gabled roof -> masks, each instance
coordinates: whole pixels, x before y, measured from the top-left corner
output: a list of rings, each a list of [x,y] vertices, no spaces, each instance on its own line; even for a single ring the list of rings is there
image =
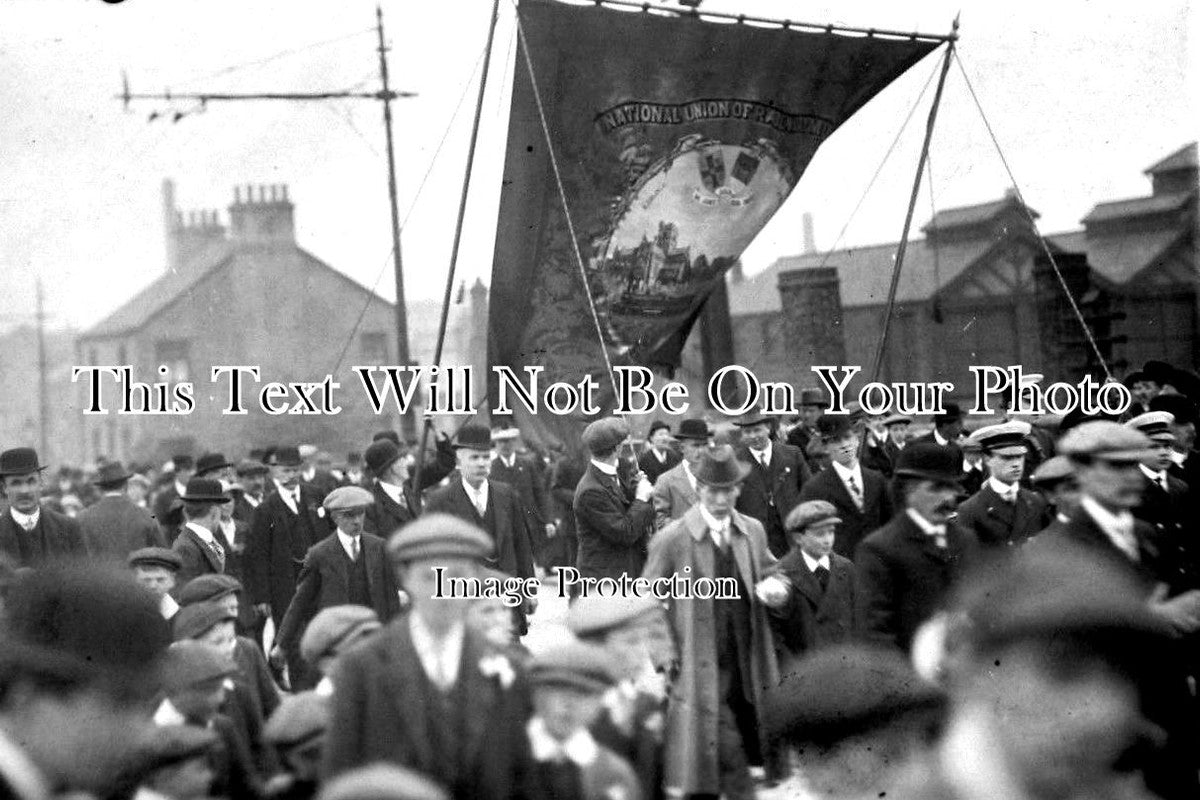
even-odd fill
[[[152,318],[213,271],[226,265],[233,259],[233,247],[229,241],[212,242],[177,270],[169,270],[149,284],[107,317],[83,333],[81,338],[100,338],[125,334],[141,328]]]
[[[1179,229],[1171,229],[1144,233],[1092,236],[1087,238],[1087,254],[1090,267],[1110,282],[1119,285],[1127,283],[1165,254],[1186,232]]]
[[[1196,169],[1198,165],[1197,154],[1197,142],[1188,144],[1146,169],[1143,174],[1152,174],[1188,168]]]
[[[1154,195],[1100,203],[1095,206],[1082,221],[1085,225],[1117,219],[1141,216],[1178,210],[1195,196],[1195,192],[1181,192]]]
[[[985,203],[946,209],[938,211],[933,217],[922,229],[925,233],[948,228],[968,226],[988,221],[1010,206],[1018,208],[1019,204],[1015,195],[1011,194],[1002,198]],[[1030,213],[1036,220],[1040,215],[1036,210],[1029,208]]]

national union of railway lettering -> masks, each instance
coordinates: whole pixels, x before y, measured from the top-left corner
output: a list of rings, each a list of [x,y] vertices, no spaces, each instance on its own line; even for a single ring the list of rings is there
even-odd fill
[[[783,133],[809,135],[823,141],[836,127],[834,123],[819,116],[790,113],[759,101],[732,99],[699,99],[675,104],[635,101],[625,102],[601,112],[596,117],[596,123],[605,136],[624,126],[634,124],[652,124],[677,125],[710,120],[730,119],[746,121],[771,127]]]

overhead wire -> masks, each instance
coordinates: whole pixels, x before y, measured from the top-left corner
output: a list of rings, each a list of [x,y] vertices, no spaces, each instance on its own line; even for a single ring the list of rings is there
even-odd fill
[[[374,33],[376,29],[372,27],[358,30],[332,38],[287,49],[265,57],[224,67],[212,73],[175,82],[177,86],[184,86],[225,76],[246,69],[267,64],[294,55],[325,46],[341,42],[368,33]]]

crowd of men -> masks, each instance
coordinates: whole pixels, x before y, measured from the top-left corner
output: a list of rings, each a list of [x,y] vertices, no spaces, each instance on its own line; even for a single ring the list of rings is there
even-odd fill
[[[952,404],[918,437],[908,415],[825,414],[822,393],[805,389],[797,416],[654,422],[637,446],[625,419],[600,418],[582,431],[581,446],[538,453],[512,427],[466,424],[417,459],[413,447],[387,431],[341,466],[309,446],[278,445],[230,462],[221,454],[177,455],[161,473],[106,461],[87,477],[64,470],[48,483],[38,453],[26,446],[0,451],[0,797],[193,798],[441,798],[635,800],[675,797],[951,798],[1200,797],[1200,548],[1192,521],[1200,507],[1200,458],[1194,451],[1200,377],[1153,361],[1126,378],[1137,402],[1123,418],[1032,418],[1010,411],[977,427]],[[595,585],[627,576],[708,578],[735,591],[662,597],[573,592],[563,629],[532,653],[520,641],[539,622],[537,593],[449,598],[440,589],[450,579],[535,582],[568,568]]]

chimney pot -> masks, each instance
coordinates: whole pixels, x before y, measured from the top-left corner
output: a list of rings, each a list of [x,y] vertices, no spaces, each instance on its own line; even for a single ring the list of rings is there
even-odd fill
[[[240,187],[235,185],[234,190],[234,204],[240,204],[241,200],[241,196]]]
[[[282,184],[282,197],[284,202],[288,202],[288,184]]]

